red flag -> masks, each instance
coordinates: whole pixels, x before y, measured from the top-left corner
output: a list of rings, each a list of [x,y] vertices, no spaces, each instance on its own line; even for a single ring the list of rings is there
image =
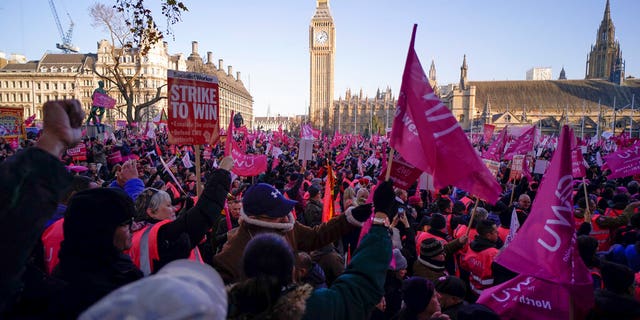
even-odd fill
[[[266,171],[267,169],[267,155],[256,155],[246,154],[239,150],[234,140],[227,138],[230,142],[230,154],[232,155],[234,163],[232,170],[233,173],[239,176],[256,176]]]
[[[323,201],[322,223],[329,221],[334,215],[333,198],[333,193],[335,181],[334,180],[332,168],[328,164],[327,169],[327,177],[325,183],[324,196]]]
[[[534,319],[566,319],[573,312],[575,319],[584,319],[594,300],[591,274],[578,254],[573,218],[573,207],[572,198],[573,184],[571,158],[571,144],[573,132],[566,124],[562,130],[561,138],[548,170],[543,178],[529,216],[507,248],[496,258],[496,262],[520,275],[513,279],[500,285],[484,290],[477,303],[486,304],[503,318]]]
[[[518,155],[525,154],[533,150],[533,148],[535,137],[535,125],[530,128],[523,133],[512,143],[509,146],[505,152],[504,159],[508,160],[512,159],[514,155]]]
[[[313,140],[314,138],[314,131],[311,126],[310,124],[303,124],[301,128],[301,133],[300,131],[301,137],[301,139],[306,139]]]
[[[161,157],[162,156],[162,152],[161,149],[157,143],[156,139],[155,141],[154,139],[156,153],[158,157]]]
[[[500,194],[500,187],[496,180],[479,158],[457,121],[445,104],[441,102],[430,86],[414,48],[415,36],[417,25],[414,25],[395,116],[391,133],[391,146],[399,152],[405,160],[425,172],[431,174],[434,178],[434,184],[436,188],[452,185],[456,186],[492,203],[496,202]]]

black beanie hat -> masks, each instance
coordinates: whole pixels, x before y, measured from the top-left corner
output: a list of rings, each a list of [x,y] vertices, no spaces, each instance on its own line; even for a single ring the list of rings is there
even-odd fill
[[[429,280],[424,278],[415,276],[403,281],[402,288],[402,298],[405,303],[407,311],[412,314],[418,314],[427,308],[435,292],[434,284]]]
[[[64,247],[68,250],[74,252],[85,250],[94,251],[97,255],[113,250],[113,236],[117,227],[132,220],[135,211],[133,200],[123,191],[116,188],[97,188],[79,192],[72,197],[69,204],[63,225],[64,235]]]
[[[435,284],[435,288],[438,293],[445,294],[463,299],[466,294],[466,289],[465,284],[460,278],[453,276],[445,276],[436,280]]]
[[[244,251],[243,258],[243,273],[249,278],[256,278],[261,276],[270,277],[275,277],[281,286],[287,286],[292,280],[292,272],[295,262],[293,252],[291,247],[283,237],[274,233],[262,233],[254,237],[247,245]]]
[[[443,246],[441,242],[434,238],[426,238],[420,245],[420,250],[419,255],[421,259],[425,260],[429,258],[432,258],[442,253],[444,250]]]
[[[436,230],[440,230],[445,228],[446,226],[446,221],[445,217],[441,214],[437,213],[435,213],[431,215],[430,227]]]
[[[500,318],[494,311],[487,307],[481,304],[468,304],[470,305],[465,305],[460,308],[457,315],[459,320],[500,320]]]

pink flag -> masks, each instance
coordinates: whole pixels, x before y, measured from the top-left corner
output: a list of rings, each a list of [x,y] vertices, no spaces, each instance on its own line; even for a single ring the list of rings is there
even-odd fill
[[[484,291],[477,302],[485,304],[498,313],[503,318],[509,318],[513,315],[519,319],[555,319],[568,318],[572,308],[576,319],[583,319],[594,302],[592,279],[589,271],[580,257],[577,249],[573,218],[572,188],[571,143],[573,136],[571,129],[565,125],[562,130],[560,142],[540,186],[529,216],[507,248],[496,257],[496,262],[520,275],[514,279]],[[574,305],[569,304],[573,299]]]
[[[514,155],[522,155],[527,153],[533,150],[533,148],[535,137],[535,126],[531,126],[531,127],[519,136],[514,142],[510,144],[505,153],[503,158],[507,160],[511,160]]]
[[[636,143],[628,148],[619,150],[604,157],[607,166],[613,172],[608,177],[609,179],[626,177],[640,173],[640,143]],[[598,152],[597,156],[599,156]]]
[[[483,131],[483,139],[485,143],[488,143],[493,135],[493,133],[495,129],[495,125],[488,124],[484,124]]]
[[[232,170],[233,173],[239,176],[256,176],[266,171],[267,169],[267,155],[250,155],[243,153],[245,152],[240,151],[234,140],[230,139],[231,150],[231,154],[233,158],[234,164]]]
[[[407,57],[396,113],[391,134],[391,146],[401,154],[405,160],[425,172],[431,174],[434,178],[434,184],[436,188],[453,185],[465,190],[491,203],[495,203],[500,196],[500,186],[478,156],[455,118],[445,104],[441,102],[428,83],[426,76],[414,49],[415,35],[417,26],[415,24]]]
[[[300,131],[301,137],[301,139],[306,139],[313,140],[314,138],[313,130],[310,124],[303,124],[301,127],[301,133]]]
[[[504,148],[507,141],[507,133],[508,129],[506,127],[501,130],[496,139],[489,147],[488,150],[483,153],[482,157],[489,160],[500,161],[503,154]]]
[[[336,156],[336,164],[339,164],[343,163],[346,157],[350,152],[350,151],[352,144],[353,139],[349,139],[348,143],[347,144],[343,150]]]
[[[575,178],[581,178],[586,176],[586,168],[583,163],[584,162],[582,153],[580,148],[579,148],[572,150],[571,154],[572,164],[572,176]]]

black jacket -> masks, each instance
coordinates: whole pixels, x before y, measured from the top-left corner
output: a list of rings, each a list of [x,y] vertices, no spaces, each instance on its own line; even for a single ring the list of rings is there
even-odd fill
[[[66,188],[70,186],[72,178],[63,166],[62,162],[45,151],[37,148],[29,148],[0,163],[0,236],[0,250],[3,254],[3,258],[0,264],[0,314],[11,306],[22,286],[21,277],[30,254],[41,234],[47,221],[55,212],[58,203]]]

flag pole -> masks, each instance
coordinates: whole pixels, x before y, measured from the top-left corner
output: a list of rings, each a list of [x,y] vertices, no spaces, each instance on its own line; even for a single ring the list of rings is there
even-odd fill
[[[195,150],[196,164],[196,193],[199,197],[202,191],[201,172],[201,164],[200,155],[201,153],[200,149],[200,145],[194,145]]]
[[[394,148],[390,148],[389,157],[387,165],[385,177],[385,181],[388,181],[390,177],[391,170],[393,159],[393,157],[395,152]]]
[[[582,177],[583,191],[584,189],[585,199],[585,215],[584,213],[585,222],[591,224],[591,216],[589,204],[589,199],[587,190],[585,177]]]
[[[472,210],[471,217],[468,225],[466,231],[465,236],[469,237],[468,236],[472,225],[476,214],[476,210],[478,206],[479,202],[479,198],[476,197],[476,201]]]

